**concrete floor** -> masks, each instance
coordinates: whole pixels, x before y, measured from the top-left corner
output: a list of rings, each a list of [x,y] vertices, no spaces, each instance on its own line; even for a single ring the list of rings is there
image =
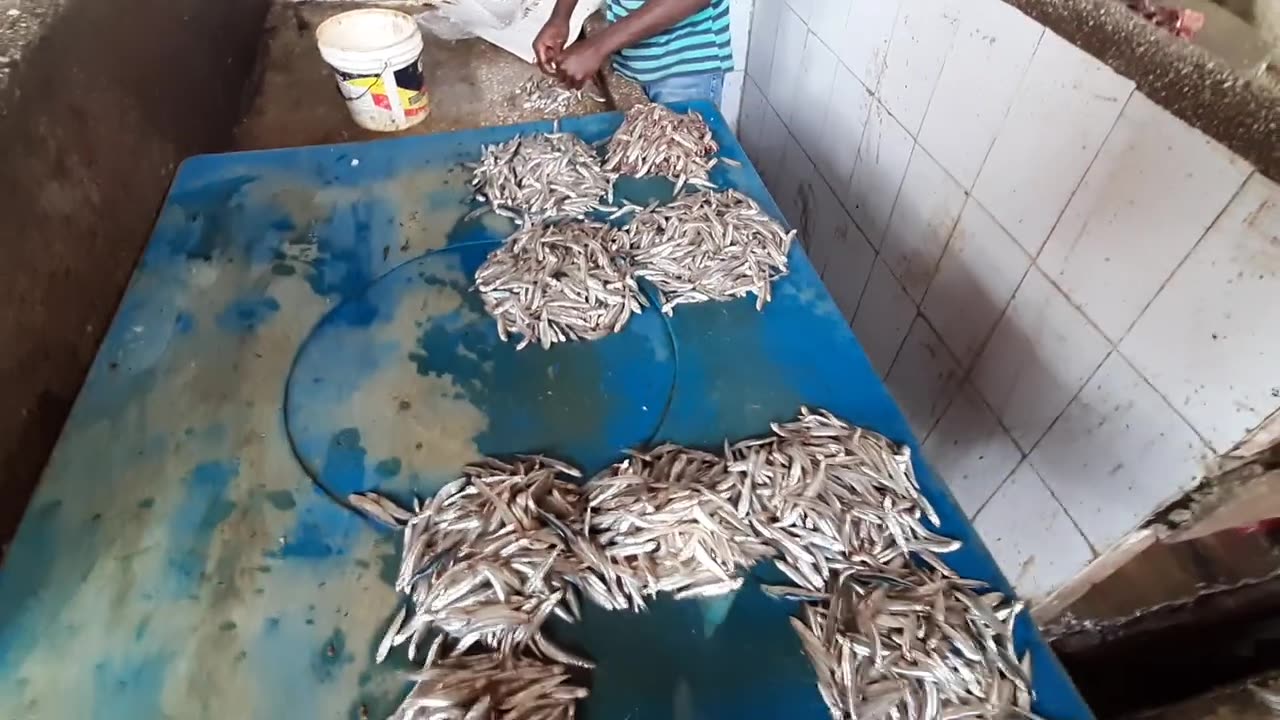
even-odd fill
[[[340,96],[332,74],[319,55],[314,36],[315,27],[325,19],[343,11],[369,4],[325,3],[277,3],[268,13],[259,65],[259,80],[245,115],[235,133],[234,149],[244,150],[369,140],[389,136],[359,128],[353,123]],[[445,42],[425,32],[423,60],[430,110],[429,118],[400,134],[424,134],[553,118],[547,111],[524,108],[524,96],[517,88],[528,79],[542,75],[537,68],[479,38]],[[637,85],[610,73],[605,81],[618,109],[625,109],[644,98]],[[584,101],[569,109],[568,115],[590,114],[615,109],[610,104]]]

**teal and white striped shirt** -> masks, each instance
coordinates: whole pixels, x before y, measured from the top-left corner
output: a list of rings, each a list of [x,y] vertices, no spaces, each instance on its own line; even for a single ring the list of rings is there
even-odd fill
[[[658,34],[620,51],[614,57],[614,67],[622,75],[638,82],[645,83],[676,76],[732,71],[733,63],[730,36],[729,0],[712,0],[709,6]],[[606,0],[606,17],[609,22],[615,22],[641,7],[646,0]]]

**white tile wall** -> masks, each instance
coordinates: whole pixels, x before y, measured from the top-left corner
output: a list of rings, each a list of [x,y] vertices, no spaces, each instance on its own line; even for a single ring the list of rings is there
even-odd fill
[[[820,145],[819,137],[824,130],[831,99],[837,59],[817,35],[810,32],[807,38],[801,64],[801,74],[792,80],[797,86],[792,115],[788,123],[802,147],[811,152]]]
[[[878,96],[884,104],[913,136],[918,132],[958,27],[962,12],[956,0],[908,0],[901,3],[878,85]],[[859,67],[850,66],[857,73]],[[866,77],[863,82],[871,84]]]
[[[738,137],[749,158],[758,165],[760,160],[760,154],[764,121],[767,104],[754,79],[748,76],[744,81],[743,92],[739,117]]]
[[[884,264],[882,259],[877,259],[852,324],[852,328],[873,366],[882,377],[888,373],[916,314],[916,306]]]
[[[755,0],[751,20],[747,58],[747,73],[756,83],[763,93],[767,94],[775,52],[778,29],[782,10],[785,4],[784,0]]]
[[[869,113],[846,194],[846,206],[875,248],[881,247],[894,204],[914,146],[914,139],[878,101],[872,101]]]
[[[1038,47],[1020,91],[982,169],[973,194],[1003,225],[1029,254],[1038,254],[1051,230],[1118,117],[1135,84],[1052,32],[1046,32]]]
[[[1041,253],[1038,262],[1112,341],[1119,340],[1243,183],[1250,167],[1224,147],[1177,119],[1139,93],[1134,93]]]
[[[1022,454],[998,423],[994,415],[972,385],[965,384],[925,441],[922,450],[930,465],[945,482],[965,513],[972,518],[1022,459]]]
[[[831,96],[823,126],[811,146],[807,146],[820,172],[832,186],[843,193],[849,185],[862,136],[873,101],[871,95],[858,79],[842,63],[837,63],[830,92]]]
[[[1255,173],[1155,299],[1120,346],[1123,353],[1218,452],[1226,452],[1273,411],[1280,396],[1280,264],[1280,185]]]
[[[807,26],[790,7],[783,7],[780,16],[768,90],[766,95],[780,117],[786,122],[790,121],[798,88],[805,43],[809,34]]]
[[[1200,439],[1159,394],[1117,353],[1113,353],[1084,387],[1029,458],[1031,462],[1094,546],[1103,549],[1120,539],[1149,514],[1190,487],[1200,475],[1207,449]]]
[[[962,13],[959,30],[932,97],[919,137],[920,142],[966,189],[971,188],[1005,118],[1044,29],[1041,25],[1002,0],[967,0]]]
[[[1280,191],[1245,164],[1133,91],[1133,84],[998,0],[756,0],[740,108],[741,141],[787,215],[801,228],[809,256],[875,367],[924,441],[924,455],[971,516],[1001,565],[1024,595],[1040,596],[1058,586],[1197,477],[1203,454],[1228,448],[1264,416],[1280,412],[1280,255]]]
[[[827,0],[832,5],[843,5],[847,7],[846,22],[840,26],[839,35],[831,44],[843,62],[860,80],[868,88],[877,88],[887,63],[887,56],[891,35],[898,17],[901,0]]]
[[[965,202],[965,191],[927,152],[917,145],[908,165],[891,217],[881,250],[889,267],[896,275],[912,298],[918,302],[923,298]]]
[[[743,72],[735,71],[726,74],[723,88],[720,109],[725,118],[731,130],[737,133],[739,127],[741,104],[744,90],[743,85],[745,76]]]
[[[834,226],[829,230],[824,226],[819,232],[830,239],[830,245],[822,276],[832,296],[845,318],[851,322],[868,281],[876,256],[875,251],[840,207],[829,188],[818,193],[825,196],[825,202],[832,202],[836,204],[826,215],[834,220]]]
[[[1092,558],[1092,551],[1068,515],[1050,492],[1032,467],[1024,461],[978,515],[975,521],[975,527],[1004,573],[1022,595],[1034,599],[1042,598],[1085,567]]]
[[[1024,451],[1029,451],[1101,362],[1110,349],[1106,340],[1048,279],[1038,268],[1033,268],[1023,280],[975,367],[973,377],[976,385],[1014,439]]]
[[[926,437],[960,388],[962,375],[961,367],[923,316],[916,316],[886,379],[886,383],[917,437]]]
[[[969,366],[1005,309],[1031,263],[1031,259],[978,202],[971,200],[965,206],[921,306],[923,312],[965,368]]]

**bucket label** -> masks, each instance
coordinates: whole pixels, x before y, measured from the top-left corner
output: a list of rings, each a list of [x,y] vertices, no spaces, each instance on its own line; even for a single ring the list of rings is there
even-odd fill
[[[421,60],[398,69],[393,72],[397,92],[407,120],[428,113],[428,95],[426,90]],[[392,110],[387,88],[380,75],[361,75],[334,69],[345,99],[350,101],[368,97],[376,107],[388,111]]]

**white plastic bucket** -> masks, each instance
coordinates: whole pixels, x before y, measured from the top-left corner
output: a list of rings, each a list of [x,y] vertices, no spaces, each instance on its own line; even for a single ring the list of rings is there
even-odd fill
[[[370,8],[341,13],[321,23],[315,32],[321,56],[334,71],[341,94],[354,121],[360,126],[374,131],[391,132],[409,127],[423,120],[429,111],[421,57],[423,42],[420,30],[411,16],[393,10]]]

